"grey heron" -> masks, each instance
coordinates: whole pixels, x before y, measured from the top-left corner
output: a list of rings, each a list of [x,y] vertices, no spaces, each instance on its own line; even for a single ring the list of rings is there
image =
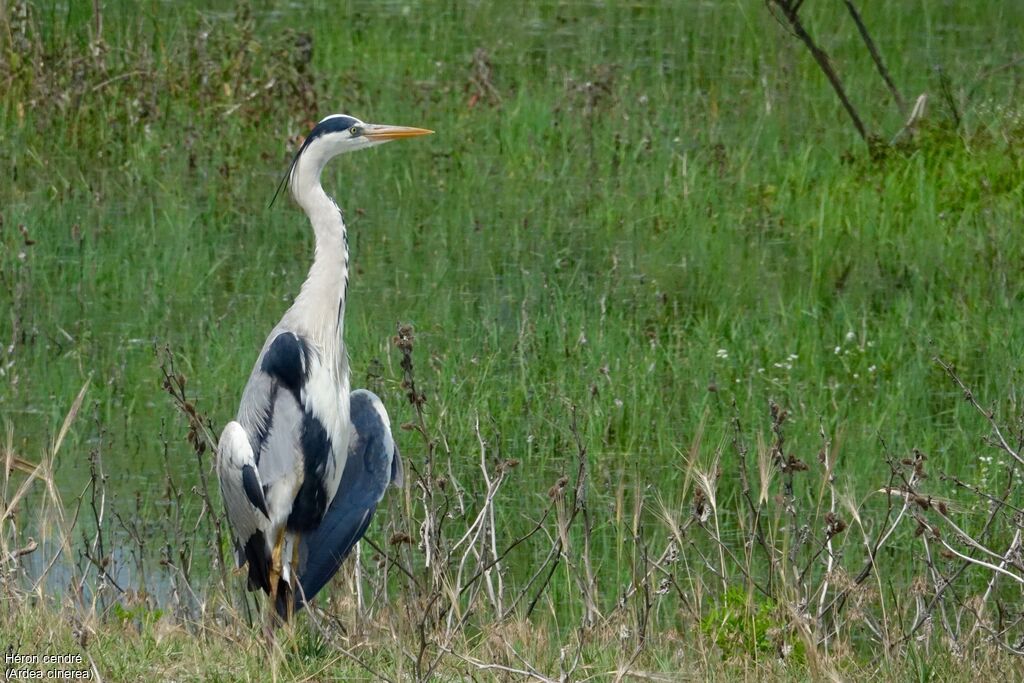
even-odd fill
[[[378,500],[359,489],[381,467],[398,476],[401,470],[384,407],[358,392],[355,408],[351,405],[348,355],[343,341],[344,319],[349,277],[349,255],[346,226],[340,209],[324,190],[319,179],[326,164],[336,156],[393,140],[429,134],[426,129],[365,123],[348,115],[331,115],[318,122],[293,159],[285,180],[293,197],[310,220],[315,236],[315,256],[305,281],[293,303],[265,340],[244,390],[236,418],[225,427],[218,444],[217,472],[240,567],[247,562],[249,590],[263,589],[274,604],[286,606],[286,617],[304,570],[317,589],[297,592],[310,598],[340,566],[338,547],[345,547],[341,560],[364,530],[368,515],[353,527],[349,521],[356,507],[371,514]],[[390,453],[379,447],[370,455],[380,467],[361,465],[353,470],[352,488],[340,487],[350,453],[360,457],[360,444],[371,437],[391,444]],[[322,530],[325,513],[336,503],[336,514]],[[303,535],[313,535],[317,544],[303,543]],[[372,424],[374,414],[383,424]]]

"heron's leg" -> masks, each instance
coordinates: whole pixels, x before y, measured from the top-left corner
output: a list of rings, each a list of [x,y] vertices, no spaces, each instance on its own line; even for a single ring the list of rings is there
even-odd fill
[[[279,531],[274,546],[272,550],[271,563],[269,574],[270,588],[270,602],[275,604],[279,579],[281,574],[282,566],[281,558],[285,535],[285,531],[283,527]]]
[[[291,572],[293,577],[292,588],[293,592],[302,590],[300,581],[298,579],[299,550],[301,539],[301,533],[296,531],[293,541],[291,564]],[[287,618],[290,622],[294,615],[295,600],[293,596],[287,603]],[[304,600],[304,595],[300,594]]]

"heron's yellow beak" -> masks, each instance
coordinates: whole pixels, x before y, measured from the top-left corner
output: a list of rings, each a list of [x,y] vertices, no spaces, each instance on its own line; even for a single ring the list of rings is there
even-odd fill
[[[374,141],[384,141],[428,135],[435,131],[420,128],[399,126],[371,124],[365,124],[363,136]]]

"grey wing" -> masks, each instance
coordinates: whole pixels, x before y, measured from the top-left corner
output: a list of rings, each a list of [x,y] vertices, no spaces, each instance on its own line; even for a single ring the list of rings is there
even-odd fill
[[[392,434],[389,419],[379,398],[370,391],[357,390],[351,393],[350,407],[352,423],[355,430],[340,485],[319,527],[313,533],[302,536],[299,552],[299,589],[295,594],[295,608],[299,609],[319,592],[334,575],[360,538],[365,534],[373,515],[389,484],[402,485],[402,464]],[[278,611],[283,614],[285,605],[278,604]]]
[[[247,547],[264,543],[264,531],[269,522],[267,504],[248,435],[238,422],[230,422],[223,431],[218,444],[217,457],[218,476],[227,517],[232,529],[238,565],[242,565],[249,554]]]

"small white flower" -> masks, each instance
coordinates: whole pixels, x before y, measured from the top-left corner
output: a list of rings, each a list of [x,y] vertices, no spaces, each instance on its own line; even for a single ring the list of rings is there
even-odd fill
[[[791,354],[788,356],[788,360],[790,361],[794,361],[798,359],[798,355],[796,354]]]
[[[868,372],[870,373],[874,373],[876,370],[877,369],[875,365],[871,365],[870,367],[869,365]]]
[[[717,358],[724,359],[728,358],[728,353],[726,349],[721,348],[717,350],[716,355]]]
[[[839,356],[842,350],[840,346],[836,346],[834,349],[834,354]]]
[[[765,368],[763,367],[759,367],[757,370],[758,373],[763,373],[765,372]]]
[[[856,334],[852,331],[848,331],[845,337],[846,341],[849,342],[853,342],[856,338]]]

